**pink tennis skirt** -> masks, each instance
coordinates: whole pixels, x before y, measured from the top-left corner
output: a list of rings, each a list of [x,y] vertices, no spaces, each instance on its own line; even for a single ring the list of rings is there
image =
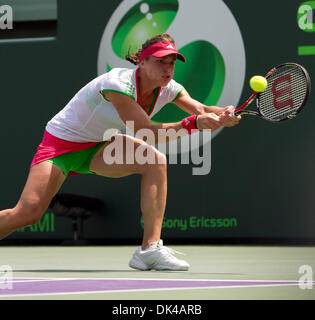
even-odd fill
[[[73,142],[61,139],[56,137],[52,135],[47,131],[45,130],[42,142],[40,144],[30,166],[31,167],[39,163],[53,158],[65,153],[81,151],[94,146],[101,142],[93,142],[83,143]],[[76,175],[80,173],[70,172],[69,175]]]

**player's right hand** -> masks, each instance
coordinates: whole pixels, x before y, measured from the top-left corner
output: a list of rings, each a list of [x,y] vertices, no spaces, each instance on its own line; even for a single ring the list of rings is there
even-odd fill
[[[240,115],[236,116],[234,114],[235,109],[234,106],[228,106],[224,108],[221,114],[219,114],[221,121],[222,126],[229,127],[231,127],[237,125],[241,119],[241,117]]]

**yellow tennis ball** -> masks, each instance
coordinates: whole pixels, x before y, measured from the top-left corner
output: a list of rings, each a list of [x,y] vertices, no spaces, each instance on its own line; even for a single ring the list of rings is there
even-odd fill
[[[267,87],[267,83],[268,85],[266,78],[265,78],[261,76],[253,76],[250,80],[250,86],[252,89],[253,90],[257,92],[263,92]]]

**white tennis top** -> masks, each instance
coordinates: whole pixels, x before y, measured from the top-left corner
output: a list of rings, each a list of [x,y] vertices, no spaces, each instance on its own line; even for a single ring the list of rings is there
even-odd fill
[[[115,108],[110,102],[105,99],[102,93],[108,91],[112,91],[119,92],[128,96],[137,101],[138,95],[138,87],[137,74],[139,69],[115,68],[108,72],[94,79],[81,89],[60,112],[55,115],[46,125],[46,130],[51,134],[61,139],[74,142],[94,142],[103,141],[104,133],[109,129],[118,129],[121,133],[125,131],[126,127]],[[157,88],[153,103],[147,115],[151,118],[164,106],[168,103],[174,101],[182,91],[183,87],[175,81],[171,80],[166,87]]]

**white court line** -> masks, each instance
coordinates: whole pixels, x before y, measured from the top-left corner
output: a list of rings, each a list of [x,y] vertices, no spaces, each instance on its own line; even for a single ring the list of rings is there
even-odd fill
[[[292,284],[297,283],[298,283],[298,280],[273,280],[267,279],[269,280],[241,279],[195,279],[197,278],[191,279],[184,279],[154,278],[105,278],[101,277],[85,278],[86,277],[78,278],[67,278],[69,277],[63,278],[64,277],[58,278],[27,278],[23,277],[23,278],[13,278],[13,283],[24,282],[28,282],[51,281],[74,280],[133,280],[137,281],[138,280],[163,281],[167,280],[168,281],[201,281],[214,282],[218,281],[223,282],[263,282],[261,283],[268,282],[291,282]],[[15,282],[15,279],[19,280]],[[312,282],[315,284],[315,281]]]
[[[299,285],[299,281],[293,280],[234,280],[206,279],[163,279],[141,278],[52,278],[42,279],[38,280],[33,278],[29,278],[28,280],[21,280],[21,282],[34,282],[45,281],[80,280],[147,280],[151,281],[153,280],[158,281],[162,280],[173,281],[206,281],[213,282],[217,281],[224,282],[231,282],[235,281],[244,282],[261,282],[261,285],[238,285],[224,286],[194,287],[172,288],[161,288],[139,289],[129,289],[86,291],[62,292],[41,293],[11,294],[5,295],[1,295],[1,289],[0,292],[0,299],[3,297],[16,297],[41,296],[64,295],[93,294],[115,293],[126,292],[142,292],[163,291],[186,290],[214,289],[221,289],[228,288],[226,289],[237,288],[249,288],[268,287],[291,286],[295,286]],[[281,282],[278,284],[271,284],[265,282]],[[315,284],[314,280],[311,284]],[[26,279],[25,277],[20,279]]]

